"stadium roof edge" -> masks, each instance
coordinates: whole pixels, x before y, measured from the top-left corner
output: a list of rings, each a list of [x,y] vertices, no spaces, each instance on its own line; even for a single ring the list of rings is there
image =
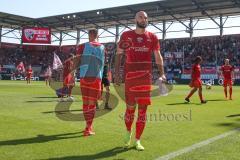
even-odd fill
[[[124,26],[126,27],[134,24],[135,13],[140,10],[143,10],[147,12],[150,18],[150,23],[158,23],[164,20],[167,21],[177,21],[188,20],[191,18],[208,18],[221,15],[227,16],[240,14],[240,4],[239,0],[175,0],[164,0],[162,1],[156,1],[137,4],[128,5],[116,7],[99,9],[87,11],[57,15],[39,18],[31,18],[0,12],[0,26],[11,28],[17,27],[20,28],[24,26],[37,26],[52,27],[53,32],[57,32],[61,31],[70,32],[79,29],[84,30],[90,28],[105,28],[105,29],[113,27],[117,25]]]
[[[35,18],[36,19],[49,18],[57,16],[66,16],[71,15],[78,14],[86,12],[94,12],[94,11],[96,12],[102,10],[112,10],[120,8],[118,7],[123,7],[134,6],[140,4],[142,5],[155,2],[166,1],[164,0],[154,0],[156,1],[149,2],[141,3],[126,5],[118,6],[114,7],[110,7],[95,9],[86,11],[74,12],[67,13],[63,14],[59,14],[50,16],[47,16]]]
[[[6,27],[11,26],[16,26],[21,27],[23,25],[31,23],[34,23],[35,19],[33,18],[22,16],[12,14],[3,12],[0,12],[0,26]]]

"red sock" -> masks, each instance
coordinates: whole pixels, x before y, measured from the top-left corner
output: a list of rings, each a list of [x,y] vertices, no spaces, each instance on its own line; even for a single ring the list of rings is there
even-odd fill
[[[94,118],[96,106],[94,105],[83,105],[83,112],[86,123],[86,129],[91,129],[92,127],[92,123]]]
[[[125,114],[125,118],[124,116],[125,120],[125,123],[126,127],[129,132],[131,131],[131,127],[134,120],[134,118],[135,108],[133,108],[129,109],[131,108],[127,108]]]
[[[202,92],[199,92],[199,97],[202,102],[203,100]]]
[[[74,87],[70,86],[68,88],[68,92],[69,98],[72,94],[72,88]]]
[[[232,87],[229,87],[229,90],[230,98],[232,98]]]
[[[227,99],[227,88],[225,86],[224,89],[225,96]]]
[[[145,127],[146,121],[146,114],[147,108],[141,108],[139,109],[138,110],[138,118],[136,124],[136,134],[135,138],[138,140],[139,140],[142,134]]]
[[[186,98],[188,98],[188,99],[196,92],[193,90],[192,89]]]

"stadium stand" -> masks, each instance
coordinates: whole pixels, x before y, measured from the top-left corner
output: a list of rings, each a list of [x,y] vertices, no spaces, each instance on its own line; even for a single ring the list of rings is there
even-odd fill
[[[231,62],[234,66],[239,66],[240,62],[240,35],[227,35],[222,37],[218,36],[189,38],[173,39],[169,39],[161,41],[161,52],[165,60],[165,68],[170,78],[174,75],[180,78],[181,74],[185,72],[190,69],[192,61],[196,55],[200,55],[204,57],[203,62],[203,67],[216,67],[222,65],[224,58],[229,58]],[[62,61],[63,61],[67,58],[69,53],[75,52],[75,46],[62,46],[60,50],[58,46],[29,45],[24,45],[21,47],[17,44],[3,44],[0,50],[0,64],[12,68],[22,61],[26,65],[31,64],[35,70],[35,76],[41,76],[48,65],[51,65],[53,60],[53,52],[57,53]],[[107,49],[107,60],[110,64],[116,49],[116,45],[113,43],[106,43],[105,45]],[[169,57],[167,53],[184,53],[181,58],[175,56],[175,54]],[[155,77],[153,74],[153,80]]]

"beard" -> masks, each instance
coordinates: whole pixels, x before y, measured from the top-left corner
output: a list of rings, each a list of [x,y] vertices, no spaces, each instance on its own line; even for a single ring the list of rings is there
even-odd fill
[[[142,24],[138,22],[137,23],[137,27],[143,29],[145,29],[147,27],[148,23]]]

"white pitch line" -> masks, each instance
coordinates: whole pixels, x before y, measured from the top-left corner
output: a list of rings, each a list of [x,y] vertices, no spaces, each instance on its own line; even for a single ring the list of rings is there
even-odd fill
[[[156,160],[169,160],[178,156],[192,151],[196,149],[200,148],[216,141],[224,138],[234,134],[240,131],[240,128],[238,128],[233,130],[222,134],[206,140],[195,144],[191,146],[184,148],[174,152],[172,152],[168,154],[157,158]]]

